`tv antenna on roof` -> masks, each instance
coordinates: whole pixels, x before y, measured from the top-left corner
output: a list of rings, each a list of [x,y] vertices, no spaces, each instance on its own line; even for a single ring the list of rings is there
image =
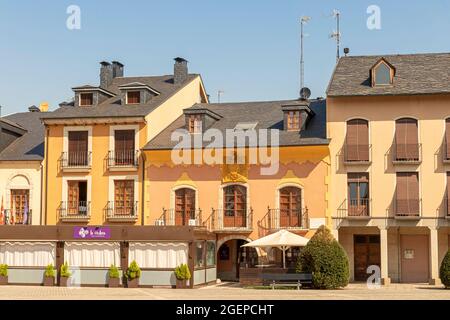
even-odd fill
[[[311,17],[307,16],[302,16],[300,20],[301,26],[301,50],[300,55],[301,53],[300,62],[300,88],[303,88],[304,86],[304,36],[308,36],[305,34],[304,35],[303,28],[304,24],[305,24],[311,20]]]
[[[330,38],[334,38],[336,41],[337,50],[336,59],[336,63],[337,63],[340,57],[340,40],[341,36],[340,29],[340,11],[334,8],[332,16],[335,17],[336,21],[336,31],[333,31],[333,33],[331,33]]]
[[[221,103],[221,95],[225,92],[222,90],[218,90],[217,95],[218,99],[218,103]]]

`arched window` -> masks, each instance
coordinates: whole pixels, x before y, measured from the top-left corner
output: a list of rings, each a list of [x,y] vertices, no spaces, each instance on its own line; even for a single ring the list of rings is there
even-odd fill
[[[188,225],[190,219],[196,219],[196,213],[195,208],[196,210],[195,195],[195,190],[188,188],[182,188],[175,191],[175,225]]]
[[[416,119],[408,118],[403,118],[396,120],[395,147],[395,160],[408,162],[409,161],[419,161],[419,154],[418,131],[418,123]]]
[[[354,119],[347,121],[346,147],[345,148],[345,162],[369,162],[369,148],[370,150],[369,141],[369,136],[368,121],[363,119]]]
[[[224,227],[246,227],[247,203],[247,187],[240,185],[230,185],[223,188],[224,208]]]
[[[280,210],[280,227],[302,227],[302,208],[301,189],[297,187],[285,187],[279,190],[279,197],[280,201],[279,206]]]

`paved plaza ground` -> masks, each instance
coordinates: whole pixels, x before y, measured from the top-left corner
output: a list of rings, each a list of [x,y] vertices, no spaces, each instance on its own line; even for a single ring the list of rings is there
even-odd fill
[[[222,284],[193,289],[143,288],[134,289],[122,288],[96,288],[92,287],[74,288],[33,286],[0,286],[0,300],[35,299],[41,299],[50,300],[54,299],[85,300],[103,299],[138,300],[184,300],[188,299],[227,300],[237,299],[242,300],[266,300],[290,299],[311,300],[332,299],[355,300],[367,299],[376,300],[409,300],[414,299],[437,300],[450,300],[450,290],[446,290],[441,287],[432,286],[425,284],[395,284],[377,289],[368,289],[365,284],[351,284],[343,290],[318,290],[304,289],[299,291],[295,290],[275,290],[245,289],[234,283],[222,283]]]

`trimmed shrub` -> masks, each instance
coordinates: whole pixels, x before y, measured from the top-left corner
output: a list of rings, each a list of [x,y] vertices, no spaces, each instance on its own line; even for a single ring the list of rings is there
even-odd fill
[[[127,279],[132,280],[136,278],[140,278],[141,272],[140,268],[136,262],[137,261],[133,260],[128,268],[126,272],[126,275]]]
[[[7,277],[8,275],[8,265],[6,264],[0,264],[0,276]]]
[[[300,253],[297,263],[296,272],[312,273],[313,279],[313,287],[319,289],[332,289],[341,288],[347,286],[349,281],[349,264],[347,255],[342,247],[325,226],[321,226]]]
[[[447,289],[450,289],[450,249],[446,254],[441,264],[440,269],[440,277],[441,281]]]
[[[71,275],[70,270],[69,272],[69,267],[66,261],[62,266],[61,264],[60,272],[60,276],[66,278],[70,277]]]
[[[44,277],[53,277],[53,278],[55,277],[55,273],[56,271],[53,265],[51,264],[50,264],[46,266],[44,275],[46,276]]]
[[[109,269],[109,278],[120,278],[120,274],[118,269],[115,265],[111,265]]]
[[[186,265],[188,264],[182,264],[178,266],[177,266],[174,271],[177,279],[180,280],[188,280],[191,278],[191,274],[188,266]]]

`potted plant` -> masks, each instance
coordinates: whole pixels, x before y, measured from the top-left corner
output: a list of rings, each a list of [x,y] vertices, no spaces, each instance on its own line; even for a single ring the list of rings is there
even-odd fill
[[[60,273],[60,286],[65,287],[67,287],[68,279],[71,275],[71,274],[69,271],[69,267],[66,261],[62,266],[61,264]]]
[[[188,281],[191,277],[191,274],[188,266],[186,265],[188,264],[181,264],[175,268],[176,284],[176,288],[178,289],[183,288],[187,288],[187,279]]]
[[[111,265],[109,269],[108,275],[109,275],[108,283],[108,287],[115,287],[113,288],[119,287],[120,283],[120,275],[119,270],[115,265]]]
[[[56,271],[53,265],[51,264],[50,264],[46,266],[44,274],[44,286],[54,286],[55,280]]]
[[[137,288],[139,285],[139,280],[141,273],[141,271],[137,263],[133,260],[128,268],[126,272],[127,286],[129,288]]]
[[[4,264],[0,264],[0,285],[7,285],[8,283],[8,265]]]

